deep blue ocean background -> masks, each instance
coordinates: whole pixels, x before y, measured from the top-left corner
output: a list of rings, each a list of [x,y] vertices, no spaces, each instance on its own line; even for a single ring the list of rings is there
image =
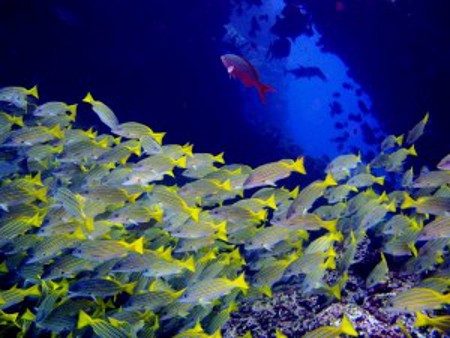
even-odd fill
[[[239,162],[255,166],[266,162],[299,155],[306,149],[325,149],[318,153],[308,150],[306,155],[317,160],[318,168],[337,153],[325,153],[328,146],[334,142],[339,152],[356,151],[360,146],[351,140],[359,131],[339,131],[348,119],[361,126],[363,142],[372,147],[385,135],[405,133],[430,110],[431,117],[426,136],[419,142],[419,161],[432,167],[450,150],[450,14],[448,1],[370,0],[337,1],[297,0],[273,1],[273,12],[260,13],[252,19],[249,31],[240,31],[240,23],[231,21],[264,6],[262,0],[123,1],[77,0],[1,0],[0,5],[0,85],[39,86],[41,101],[60,100],[69,103],[80,102],[88,90],[110,106],[122,122],[133,120],[149,124],[155,131],[168,131],[165,143],[194,143],[196,152],[224,153],[228,163]],[[345,83],[340,91],[332,90],[334,98],[345,97],[345,91],[354,91],[356,96],[364,95],[371,104],[370,108],[358,99],[358,110],[347,112],[344,103],[322,103],[320,95],[315,99],[316,110],[325,109],[329,119],[341,116],[339,121],[332,123],[334,130],[308,125],[317,116],[309,110],[307,98],[315,93],[316,84],[326,91],[333,81],[333,71],[328,71],[321,81],[320,74],[302,78],[302,86],[314,85],[306,91],[287,91],[279,84],[294,80],[293,76],[277,66],[289,59],[292,63],[294,42],[301,44],[313,36],[313,30],[320,32],[320,52],[336,56],[347,68],[346,75],[359,85],[359,89]],[[223,53],[237,53],[248,57],[260,71],[262,80],[277,84],[278,94],[269,94],[266,107],[260,104],[253,89],[244,89],[240,81],[230,80],[219,59]],[[81,105],[77,121],[82,125],[101,125],[95,115],[85,105]],[[287,131],[281,122],[285,120],[284,112],[290,110],[290,119],[308,115],[306,122],[296,124]],[[296,138],[295,134],[302,135],[309,131],[316,137],[312,140]],[[258,49],[258,39],[269,41],[267,49]],[[363,124],[369,113],[376,123]],[[240,37],[246,40],[241,45],[232,39]],[[370,156],[374,151],[369,149],[365,155]],[[305,101],[300,108],[294,104]],[[329,136],[331,132],[341,136]]]

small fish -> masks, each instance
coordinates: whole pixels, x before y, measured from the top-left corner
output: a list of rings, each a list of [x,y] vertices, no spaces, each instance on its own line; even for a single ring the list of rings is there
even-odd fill
[[[153,138],[158,144],[162,144],[162,140],[166,133],[156,133],[149,127],[143,124],[136,122],[127,122],[118,125],[111,129],[112,133],[128,138],[135,139],[140,139],[145,136],[149,136]]]
[[[86,313],[82,310],[80,310],[76,329],[81,329],[87,326],[91,326],[95,334],[99,337],[115,337],[120,338],[131,337],[131,329],[127,330],[119,325],[114,325],[111,321],[109,322],[102,319],[92,318]]]
[[[28,89],[21,87],[5,87],[0,89],[0,101],[7,102],[21,109],[25,109],[27,105],[27,96],[32,96],[38,99],[39,98],[37,86],[31,87],[33,88]]]
[[[415,287],[408,290],[402,292],[391,299],[387,307],[383,308],[387,311],[404,312],[415,312],[439,309],[444,305],[450,304],[450,294],[443,295],[436,291],[431,289],[418,287]]]
[[[437,168],[441,170],[450,170],[450,154],[446,156],[438,163]]]
[[[408,189],[412,188],[413,183],[414,175],[413,167],[411,165],[411,168],[403,174],[402,178],[401,185],[403,188],[408,188]]]
[[[384,151],[392,148],[396,146],[400,146],[403,144],[404,136],[403,134],[396,137],[395,135],[390,135],[385,138],[382,142],[381,145],[381,149]]]
[[[271,251],[274,246],[281,241],[288,238],[292,233],[297,232],[304,236],[306,240],[309,236],[305,230],[300,230],[292,229],[285,227],[266,227],[261,230],[257,232],[255,236],[246,241],[245,246],[246,250],[254,250],[263,248],[267,250]]]
[[[351,192],[358,192],[357,186],[353,186],[348,184],[337,185],[339,186],[330,187],[325,193],[324,196],[326,199],[327,197],[328,203],[337,203],[346,200],[348,196]]]
[[[362,162],[361,155],[361,154],[356,155],[352,154],[347,154],[349,155],[343,155],[339,156],[336,158],[331,162],[330,162],[326,168],[326,173],[330,173],[333,174],[334,172],[347,171],[347,172],[355,168]]]
[[[415,200],[411,198],[409,194],[405,192],[404,196],[405,198],[401,206],[402,210],[403,209],[415,208],[418,212],[440,216],[450,216],[450,198],[429,196],[425,197],[420,197]]]
[[[265,84],[260,81],[258,73],[252,64],[244,58],[240,56],[232,54],[226,54],[221,56],[221,60],[231,78],[238,78],[247,87],[255,87],[257,90],[260,97],[261,102],[265,104],[265,96],[269,91],[277,91],[270,86]]]
[[[74,250],[72,254],[76,257],[86,259],[90,261],[97,262],[105,262],[117,258],[125,257],[129,252],[136,252],[143,255],[143,237],[142,237],[131,243],[128,243],[124,241],[106,240],[88,240],[84,241],[78,246]]]
[[[272,222],[274,225],[288,228],[293,229],[302,229],[312,231],[320,230],[321,229],[325,229],[331,232],[336,232],[337,219],[329,221],[325,221],[315,214],[305,214],[303,215],[298,215],[287,219],[283,218],[278,218],[273,220]]]
[[[37,284],[25,289],[18,288],[16,285],[9,289],[0,291],[0,311],[8,308],[23,301],[27,297],[37,297],[41,296],[41,291],[38,286]]]
[[[351,336],[357,337],[358,333],[355,329],[352,323],[345,314],[342,319],[341,323],[339,327],[327,326],[320,327],[311,332],[305,334],[302,338],[334,338],[340,336],[341,334],[345,334]]]
[[[323,196],[325,192],[328,187],[337,185],[337,182],[333,178],[331,174],[327,174],[326,178],[322,181],[315,181],[310,184],[300,192],[289,207],[287,214],[287,218],[291,218],[295,215],[301,215],[306,214],[316,201],[318,199]]]
[[[450,184],[450,171],[430,171],[422,174],[413,182],[412,187],[417,188],[435,188],[449,184]]]
[[[26,127],[16,130],[11,133],[6,141],[9,146],[18,147],[28,146],[32,146],[37,144],[41,144],[56,139],[64,139],[64,132],[59,125],[50,128],[42,126]]]
[[[426,240],[444,238],[450,238],[450,216],[437,217],[434,221],[427,224],[426,225],[421,232],[417,240]]]
[[[369,274],[366,280],[366,286],[367,288],[371,288],[380,283],[384,282],[386,279],[389,271],[386,259],[383,253],[381,253],[381,260],[374,268]]]
[[[102,298],[115,295],[121,292],[125,292],[132,295],[136,283],[128,283],[123,285],[116,281],[112,279],[100,278],[92,278],[90,279],[77,281],[71,284],[70,283],[69,291],[71,295],[76,296],[100,297]]]
[[[408,133],[406,140],[406,145],[410,145],[414,143],[423,135],[425,127],[429,119],[429,113],[426,113],[426,114],[423,119],[412,128]]]
[[[10,125],[11,126],[16,125],[20,127],[24,127],[23,116],[17,116],[8,114],[4,112],[0,112],[0,122],[2,126]]]
[[[201,210],[200,208],[194,207],[189,206],[183,198],[178,194],[178,190],[174,187],[157,186],[153,189],[151,193],[154,199],[162,203],[163,210],[169,209],[175,212],[182,212],[188,214],[194,221],[198,222]]]
[[[376,177],[370,174],[366,173],[362,173],[355,176],[354,176],[349,180],[348,180],[346,184],[358,188],[362,188],[371,186],[374,184],[384,185],[384,177]]]
[[[290,160],[283,160],[276,162],[265,164],[254,169],[253,171],[244,183],[244,188],[248,189],[268,185],[274,186],[277,181],[290,176],[291,172],[297,172],[301,174],[306,174],[306,171],[304,167],[304,158],[299,156],[296,161]]]
[[[211,301],[218,298],[230,293],[233,289],[238,288],[244,291],[248,290],[249,286],[245,280],[244,275],[242,274],[234,280],[232,280],[225,278],[217,278],[206,280],[201,280],[189,286],[183,294],[177,301],[183,303],[206,304],[211,303]]]
[[[413,156],[418,156],[418,155],[413,144],[410,148],[401,148],[393,153],[387,156],[384,167],[386,168],[386,171],[391,172],[398,172],[402,171],[402,167],[404,162],[408,156],[408,155]]]
[[[214,162],[215,163],[225,164],[224,156],[223,152],[216,155],[211,154],[207,153],[195,153],[191,156],[187,158],[187,167],[188,169],[192,168],[197,169],[203,167],[210,167],[214,166]]]
[[[252,276],[252,286],[255,286],[259,288],[266,287],[270,288],[282,278],[285,271],[293,262],[299,258],[299,253],[295,252],[281,259],[270,259],[263,261],[263,265],[261,269]]]
[[[97,115],[103,123],[111,129],[113,129],[119,125],[119,121],[114,113],[107,105],[100,101],[95,100],[89,91],[85,97],[84,97],[82,101],[90,104],[91,105],[93,110]]]
[[[77,110],[77,104],[69,105],[63,102],[47,102],[47,103],[40,105],[31,113],[35,116],[44,117],[64,115],[68,112],[70,121],[75,121]]]

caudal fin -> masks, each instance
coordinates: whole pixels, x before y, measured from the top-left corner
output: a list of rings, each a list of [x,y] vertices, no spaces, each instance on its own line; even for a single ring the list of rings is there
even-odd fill
[[[258,93],[260,97],[262,103],[265,104],[265,97],[266,93],[271,92],[276,92],[276,89],[266,84],[262,83],[261,83],[257,86],[258,92]]]

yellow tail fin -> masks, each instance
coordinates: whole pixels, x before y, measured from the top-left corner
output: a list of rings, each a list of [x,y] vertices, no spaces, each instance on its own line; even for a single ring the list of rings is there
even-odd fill
[[[79,317],[77,324],[77,329],[80,329],[86,327],[84,326],[92,325],[95,321],[87,314],[84,311],[80,310]]]
[[[151,133],[151,135],[150,135],[157,143],[161,145],[163,139],[166,134],[165,132],[161,132],[159,133]]]
[[[338,219],[334,219],[336,220],[324,221],[322,221],[321,224],[321,226],[327,230],[332,233],[335,233],[337,231],[337,227]]]
[[[69,113],[69,118],[71,121],[75,121],[77,112],[77,108],[78,104],[72,104],[74,105],[69,105],[66,107],[70,114]]]
[[[332,175],[329,172],[326,176],[325,180],[321,183],[325,186],[323,187],[333,186],[337,185],[337,183],[334,179]]]
[[[422,121],[423,124],[426,124],[429,120],[429,113],[427,112]]]
[[[416,201],[411,198],[409,194],[405,192],[404,195],[404,200],[402,204],[401,205],[401,209],[405,209],[414,208],[416,205]]]
[[[14,124],[20,127],[24,127],[23,116],[12,116],[11,121]]]
[[[136,286],[136,282],[129,282],[131,283],[124,284],[123,287],[122,286],[124,292],[130,294],[128,295],[132,295],[135,287]]]
[[[384,185],[385,177],[383,176],[381,177],[375,177],[375,182],[380,185]]]
[[[429,321],[427,316],[419,312],[417,312],[416,315],[416,320],[414,323],[414,327],[418,327],[427,326],[429,325]]]
[[[294,162],[292,167],[294,171],[295,171],[301,174],[306,174],[306,171],[304,165],[304,157],[298,157],[295,162]]]
[[[404,134],[401,135],[397,137],[395,137],[395,140],[398,146],[401,146],[403,144],[404,138]]]
[[[250,210],[249,211],[254,218],[259,221],[264,221],[266,219],[267,215],[267,211],[265,210],[261,210],[257,212],[254,212]]]
[[[232,191],[231,181],[232,180],[228,179],[227,180],[220,184],[219,183],[219,188],[221,188],[223,190],[228,191]]]
[[[195,263],[194,256],[190,256],[187,260],[182,263],[182,266],[188,270],[192,272],[195,272]]]
[[[413,145],[408,149],[407,150],[408,154],[412,155],[413,156],[418,156],[417,151],[416,153],[415,146]]]
[[[276,200],[275,199],[275,194],[272,194],[269,198],[263,201],[264,205],[265,205],[273,210],[277,210]]]
[[[390,203],[385,206],[386,210],[390,211],[391,212],[395,212],[396,210],[396,203],[395,199],[390,202]]]
[[[182,150],[187,156],[192,157],[193,155],[193,145],[191,144],[186,144],[182,146]]]
[[[136,253],[143,254],[144,252],[144,237],[140,237],[140,238],[133,242],[128,245],[128,248],[133,251],[138,252]]]
[[[39,100],[38,89],[36,85],[31,88],[27,90],[27,95],[29,95],[34,97]]]
[[[127,198],[130,203],[135,204],[136,200],[140,197],[142,193],[140,192],[139,192],[135,194],[127,194]]]
[[[56,125],[50,129],[49,132],[51,134],[56,137],[56,138],[61,139],[64,137],[64,132],[61,128],[60,125]]]
[[[200,213],[203,210],[199,208],[191,207],[193,208],[187,208],[187,210],[186,210],[190,217],[196,222],[198,222],[199,221]]]
[[[89,91],[84,98],[83,97],[82,101],[90,104],[93,104],[95,101],[93,97]]]
[[[244,275],[244,273],[243,273],[234,280],[232,282],[234,286],[239,288],[245,291],[249,289],[249,286],[245,280]]]
[[[186,168],[187,166],[187,157],[185,156],[183,156],[181,157],[173,162],[174,166],[176,166],[180,168]]]
[[[228,222],[224,221],[220,223],[216,225],[215,224],[216,232],[216,238],[224,241],[228,241],[227,234],[226,225],[227,227],[227,223]]]
[[[290,198],[294,199],[298,196],[300,188],[298,185],[296,188],[295,188],[291,191],[289,193]]]
[[[39,289],[39,285],[35,285],[29,288],[24,290],[25,295],[28,296],[40,296],[41,294],[40,290]]]
[[[340,328],[342,332],[342,333],[346,334],[350,336],[358,336],[358,332],[355,329],[352,323],[345,314],[344,316],[341,323]]]
[[[213,157],[214,162],[221,163],[221,164],[225,164],[225,161],[223,155],[224,157],[224,152],[222,152],[214,156]]]

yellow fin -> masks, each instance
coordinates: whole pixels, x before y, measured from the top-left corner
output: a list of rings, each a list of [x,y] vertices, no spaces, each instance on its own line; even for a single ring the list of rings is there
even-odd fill
[[[187,210],[186,210],[190,217],[196,222],[198,222],[199,221],[200,213],[202,210],[202,209],[194,207],[190,208],[188,206]]]
[[[127,245],[128,249],[129,249],[136,252],[140,254],[143,254],[144,252],[144,238],[143,236],[141,237],[135,241]]]
[[[187,157],[185,156],[183,156],[178,159],[173,161],[173,164],[178,167],[181,168],[186,168],[187,166]]]
[[[163,139],[166,134],[165,132],[161,132],[159,133],[151,133],[151,135],[150,135],[157,143],[161,145]]]
[[[182,266],[188,270],[192,272],[195,272],[195,263],[194,256],[190,256],[187,260],[182,263]]]
[[[358,336],[358,332],[355,329],[352,323],[346,315],[344,315],[340,326],[340,330],[343,331],[341,332],[350,336]]]
[[[224,152],[222,152],[214,156],[213,157],[214,162],[221,163],[221,164],[225,164],[224,158],[223,155],[224,157]]]
[[[129,282],[131,283],[124,284],[123,287],[123,291],[129,294],[130,295],[132,295],[135,287],[136,286],[136,282]]]
[[[401,209],[405,209],[414,208],[417,204],[417,202],[411,198],[409,194],[405,192],[404,195],[404,200],[402,204],[401,205]]]
[[[415,147],[413,144],[408,150],[407,148],[407,153],[413,156],[418,156],[417,151],[416,153]]]
[[[245,280],[244,275],[244,273],[240,274],[235,280],[231,281],[235,287],[237,287],[244,291],[244,294],[249,288],[249,286]]]
[[[319,183],[322,184],[324,187],[333,186],[337,185],[337,182],[336,182],[331,174],[332,173],[327,173],[327,174],[323,182]]]
[[[80,329],[92,324],[95,322],[89,315],[82,310],[80,310],[79,314],[79,318],[77,324],[77,329]]]
[[[397,137],[395,137],[395,141],[399,147],[400,146],[403,144],[404,138],[404,134],[402,134]]]
[[[270,197],[265,200],[263,200],[264,205],[265,205],[273,210],[277,210],[277,207],[275,198],[275,194],[272,194]]]
[[[187,156],[192,157],[193,155],[193,145],[191,144],[186,144],[182,146],[182,152],[186,154]]]
[[[306,171],[304,165],[304,157],[298,157],[295,161],[292,166],[293,170],[301,174],[306,174]]]
[[[375,182],[379,184],[380,185],[384,185],[385,177],[383,176],[379,177],[375,177]]]
[[[223,190],[228,191],[232,191],[231,180],[229,179],[228,179],[217,186]]]
[[[291,191],[289,193],[290,198],[294,199],[298,196],[300,188],[298,185],[296,188],[295,188]]]
[[[429,320],[429,318],[425,315],[419,312],[417,312],[416,315],[416,319],[414,323],[414,327],[419,327],[426,326],[430,325]]]
[[[26,91],[27,95],[29,95],[35,97],[37,99],[39,99],[38,90],[37,85],[34,86]]]
[[[84,98],[81,100],[84,102],[91,104],[95,102],[95,101],[91,93],[89,91]]]
[[[337,231],[337,227],[338,219],[334,219],[336,220],[322,221],[320,223],[321,227],[322,227],[329,231],[333,233]]]

